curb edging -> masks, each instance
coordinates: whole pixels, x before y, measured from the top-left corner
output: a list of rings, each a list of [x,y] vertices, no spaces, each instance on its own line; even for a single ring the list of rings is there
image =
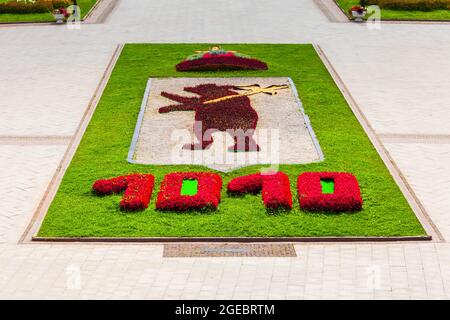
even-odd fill
[[[331,242],[335,243],[376,242],[421,241],[429,241],[433,238],[428,235],[426,236],[373,237],[362,237],[358,236],[352,237],[138,237],[134,238],[118,237],[32,237],[32,242],[71,243],[157,243],[180,243],[199,242],[206,243],[210,242],[217,243],[224,243],[228,242],[239,243],[286,243]]]

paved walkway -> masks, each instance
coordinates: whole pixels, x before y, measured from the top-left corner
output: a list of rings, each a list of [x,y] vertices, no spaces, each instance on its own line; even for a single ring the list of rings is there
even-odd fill
[[[81,30],[69,30],[63,26],[40,26],[0,27],[0,227],[0,298],[313,298],[450,298],[450,247],[447,243],[355,244],[305,244],[296,246],[297,258],[162,258],[162,245],[80,245],[16,244],[64,153],[68,140],[72,136],[117,44],[125,42],[227,42],[316,43],[321,46],[431,217],[446,239],[450,239],[450,217],[447,211],[450,204],[450,129],[446,121],[450,116],[450,78],[450,25],[383,24],[381,30],[369,30],[363,25],[331,22],[313,0],[286,0],[282,2],[256,0],[226,1],[212,0],[202,3],[192,0],[153,1],[147,0],[122,0],[105,24],[82,25]]]

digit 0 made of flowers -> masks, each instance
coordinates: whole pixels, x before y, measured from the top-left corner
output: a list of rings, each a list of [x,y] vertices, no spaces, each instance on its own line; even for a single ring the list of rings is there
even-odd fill
[[[308,172],[300,175],[297,180],[298,195],[300,206],[303,210],[312,211],[329,211],[336,212],[361,210],[363,204],[358,183],[356,177],[349,173],[335,172]]]
[[[185,173],[172,173],[165,176],[160,188],[156,202],[156,208],[159,210],[184,211],[206,209],[217,209],[221,197],[222,179],[218,174],[201,172],[187,172]]]

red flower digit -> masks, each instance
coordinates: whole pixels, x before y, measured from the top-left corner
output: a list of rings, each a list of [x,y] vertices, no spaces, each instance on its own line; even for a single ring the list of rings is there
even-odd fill
[[[252,174],[236,178],[230,181],[227,187],[228,192],[232,194],[258,193],[261,191],[262,195],[262,199],[265,206],[270,209],[277,209],[279,208],[292,209],[292,195],[290,189],[289,179],[286,174],[280,172],[272,174]]]
[[[121,176],[114,178],[95,181],[92,188],[97,195],[107,195],[115,193],[119,193],[125,190],[122,200],[120,202],[120,206],[123,210],[132,211],[143,209],[147,208],[153,191],[154,183],[154,176],[150,174],[130,174],[132,175]]]
[[[363,204],[357,179],[351,173],[327,172],[309,172],[301,174],[298,178],[297,183],[298,194],[300,206],[302,209],[310,211],[327,211],[336,212],[361,210]],[[330,180],[334,182],[334,193],[323,193],[322,190],[321,180]]]
[[[202,172],[186,172],[182,173],[172,173],[165,176],[159,191],[156,203],[156,209],[161,210],[183,211],[204,209],[205,208],[216,209],[220,201],[222,184],[222,179],[218,174]],[[182,195],[181,192],[183,180],[198,180],[197,193],[194,195]]]

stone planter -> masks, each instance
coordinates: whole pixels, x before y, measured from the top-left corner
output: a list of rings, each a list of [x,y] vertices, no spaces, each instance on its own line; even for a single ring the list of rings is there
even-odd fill
[[[356,22],[363,22],[363,18],[365,17],[366,13],[366,11],[364,11],[361,13],[357,11],[350,11],[352,12],[352,16],[356,19],[353,20]]]
[[[65,15],[63,14],[53,14],[53,16],[55,20],[56,24],[60,24],[64,23],[65,17]]]

